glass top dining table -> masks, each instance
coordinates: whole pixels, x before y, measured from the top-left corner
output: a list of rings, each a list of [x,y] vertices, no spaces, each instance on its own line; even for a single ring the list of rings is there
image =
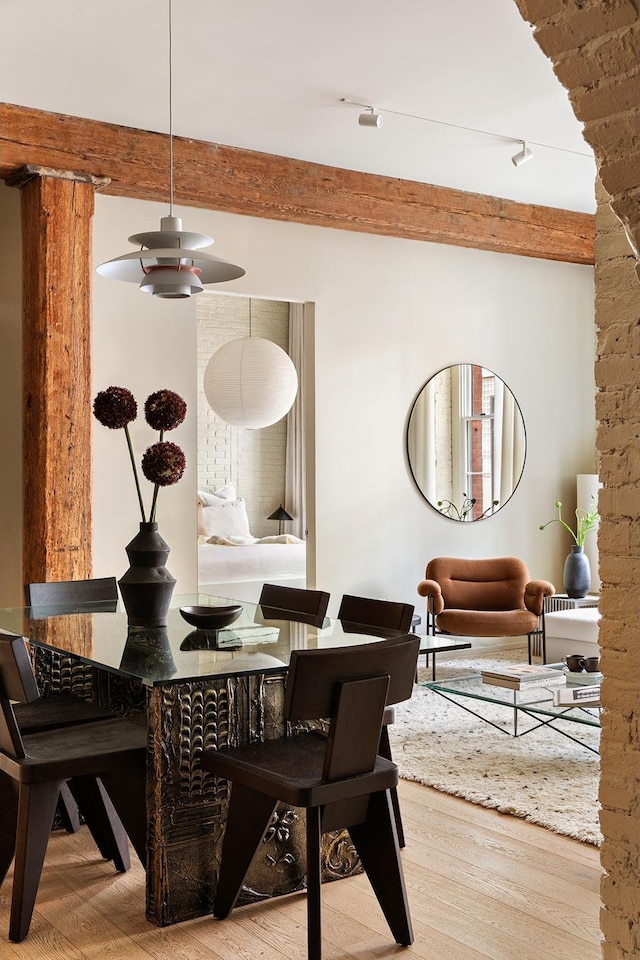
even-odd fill
[[[0,628],[23,636],[36,646],[69,655],[91,666],[155,687],[180,682],[258,674],[269,675],[287,670],[292,650],[353,645],[399,635],[399,631],[382,631],[325,617],[314,622],[306,622],[299,615],[242,601],[242,613],[232,625],[218,631],[199,631],[182,617],[179,608],[191,606],[220,607],[240,602],[233,599],[200,594],[174,596],[165,627],[130,627],[121,602],[111,601],[74,604],[72,609],[63,606],[0,608]]]
[[[146,913],[148,920],[163,926],[211,912],[225,822],[228,785],[201,770],[200,757],[205,746],[216,750],[286,735],[283,707],[285,685],[292,650],[362,644],[400,634],[327,618],[310,622],[298,614],[243,602],[239,619],[217,633],[198,631],[181,617],[180,606],[228,606],[234,599],[199,594],[173,597],[166,627],[131,626],[124,608],[117,601],[60,607],[0,608],[0,629],[24,636],[31,644],[38,684],[46,697],[70,691],[147,727],[147,827]],[[256,859],[246,880],[246,897],[263,899],[300,889],[304,884],[304,820],[293,810],[282,808],[278,814],[284,825],[265,838],[265,857]],[[360,869],[353,848],[328,834],[323,839],[324,879],[339,879]]]

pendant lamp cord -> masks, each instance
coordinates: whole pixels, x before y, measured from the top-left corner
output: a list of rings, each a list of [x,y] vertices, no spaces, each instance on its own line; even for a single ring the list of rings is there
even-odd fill
[[[251,339],[252,333],[252,300],[253,299],[249,298],[249,336]]]
[[[173,54],[172,31],[172,0],[168,0],[169,24],[169,125],[169,163],[170,169],[169,173],[170,191],[170,216],[173,216],[174,183],[173,180],[173,81]]]

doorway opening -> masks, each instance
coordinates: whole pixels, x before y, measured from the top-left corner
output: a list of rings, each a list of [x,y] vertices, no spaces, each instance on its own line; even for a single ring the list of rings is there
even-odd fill
[[[198,427],[197,431],[198,511],[198,579],[199,591],[256,603],[264,582],[306,587],[306,432],[304,427],[305,387],[305,327],[304,304],[206,292],[198,296],[197,311]],[[277,423],[255,431],[225,423],[209,406],[202,387],[205,370],[210,357],[227,341],[252,335],[273,341],[290,355],[298,371],[299,391],[291,411]],[[269,518],[281,505],[293,519],[282,523]]]

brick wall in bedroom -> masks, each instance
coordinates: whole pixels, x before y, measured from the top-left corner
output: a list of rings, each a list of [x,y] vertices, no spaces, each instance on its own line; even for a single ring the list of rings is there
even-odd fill
[[[198,334],[198,487],[213,490],[230,480],[236,484],[238,495],[246,500],[251,532],[255,537],[278,533],[278,523],[266,519],[284,500],[286,436],[286,419],[262,430],[248,430],[228,425],[218,418],[207,403],[202,386],[205,369],[211,355],[227,341],[249,335],[249,298],[203,293],[198,297],[197,310]],[[251,334],[271,340],[284,349],[288,350],[289,302],[262,300],[251,298]]]

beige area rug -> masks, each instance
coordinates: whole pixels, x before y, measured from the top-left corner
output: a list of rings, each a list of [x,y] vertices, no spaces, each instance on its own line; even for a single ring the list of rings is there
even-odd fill
[[[540,729],[518,738],[507,736],[426,688],[416,687],[412,699],[396,707],[396,721],[389,729],[394,760],[398,764],[401,777],[518,817],[576,839],[596,845],[602,842],[598,816],[599,756],[552,730]],[[511,651],[509,656],[438,661],[438,678],[465,675],[504,661],[523,662],[526,655]],[[481,703],[477,711],[506,729],[510,729],[511,714],[507,708]],[[599,730],[576,724],[578,737],[598,747]],[[534,722],[520,714],[519,724],[524,730]],[[420,679],[431,680],[431,672],[420,669]],[[473,701],[463,700],[468,705],[475,707]],[[570,733],[573,725],[565,724]]]

